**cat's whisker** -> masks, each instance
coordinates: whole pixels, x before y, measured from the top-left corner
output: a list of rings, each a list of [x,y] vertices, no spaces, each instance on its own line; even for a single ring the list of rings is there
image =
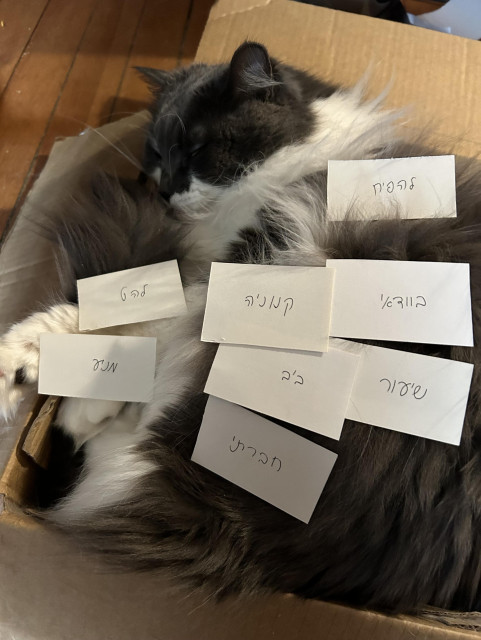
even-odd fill
[[[132,116],[136,115],[141,112],[139,111],[117,111],[110,113],[108,117],[107,115],[108,120],[111,120],[113,117],[118,116]]]
[[[178,113],[176,111],[173,115],[178,118],[178,119],[184,135],[186,134],[186,128],[184,123],[182,119]]]
[[[85,122],[73,117],[62,116],[63,119],[69,120],[78,124],[84,128],[82,133],[86,131],[95,133],[97,135],[105,141],[137,169],[142,172],[143,168],[140,163],[134,156],[130,155],[127,151],[123,151],[120,147],[116,145],[107,137],[96,128],[92,126]],[[133,129],[143,130],[145,128],[141,125],[136,124],[131,127]]]
[[[162,119],[170,117],[174,117],[178,119],[184,136],[186,132],[186,128],[184,123],[182,119],[178,113],[176,112],[170,112],[168,113],[162,114],[156,117],[156,120],[154,124],[154,130],[157,130],[157,125]]]
[[[118,152],[122,156],[134,166],[139,172],[144,170],[143,168],[139,161],[138,161],[131,155],[125,151],[124,151],[117,145],[112,142],[108,137],[103,134],[97,129],[88,126],[86,129],[94,133],[104,140],[104,141]]]
[[[179,145],[177,144],[179,143],[174,143],[169,149],[168,156],[169,170],[171,175],[172,175],[171,156],[172,149]]]
[[[215,600],[215,594],[213,593],[208,595],[207,595],[205,599],[190,611],[187,615],[190,616],[194,614],[198,611],[203,608],[209,603]]]

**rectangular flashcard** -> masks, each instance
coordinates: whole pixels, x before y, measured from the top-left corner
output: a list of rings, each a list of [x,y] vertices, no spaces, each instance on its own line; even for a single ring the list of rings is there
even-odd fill
[[[152,397],[156,357],[156,338],[97,335],[81,335],[44,333],[40,337],[39,393],[49,395],[140,402],[148,402]]]
[[[249,492],[304,522],[308,523],[337,458],[336,454],[297,435],[243,408],[210,395],[207,404],[192,460]]]
[[[322,352],[328,350],[328,343],[334,271],[323,267],[294,267],[288,266],[212,263],[202,335],[202,341],[212,342],[242,344]]]
[[[88,330],[178,316],[187,311],[177,260],[171,260],[166,262],[120,271],[83,279],[77,281],[79,304],[79,330]]]

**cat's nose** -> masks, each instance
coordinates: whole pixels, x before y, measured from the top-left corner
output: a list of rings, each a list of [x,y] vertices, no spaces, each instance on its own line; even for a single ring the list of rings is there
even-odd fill
[[[165,172],[163,172],[159,185],[158,190],[160,194],[164,199],[168,201],[175,191],[174,192],[174,187],[173,182],[170,176]]]
[[[180,171],[170,175],[164,170],[159,185],[159,192],[165,200],[170,200],[170,197],[176,193],[180,193],[188,189],[190,181],[187,175]]]

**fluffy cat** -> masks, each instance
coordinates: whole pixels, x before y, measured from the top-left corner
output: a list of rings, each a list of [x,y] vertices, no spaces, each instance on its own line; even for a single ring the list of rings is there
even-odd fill
[[[198,65],[168,73],[143,69],[155,95],[144,160],[145,172],[159,183],[155,190],[103,176],[53,225],[66,300],[13,326],[0,342],[0,399],[4,413],[13,414],[20,395],[19,370],[26,382],[36,382],[38,371],[38,336],[43,331],[78,332],[75,279],[178,257],[190,313],[186,317],[120,328],[121,333],[158,336],[155,400],[146,405],[64,399],[57,421],[84,455],[83,467],[67,494],[41,516],[121,568],[140,570],[164,569],[193,585],[206,585],[218,595],[279,591],[399,611],[412,611],[424,603],[446,608],[475,609],[481,607],[481,449],[479,348],[410,345],[399,347],[476,364],[461,445],[457,447],[348,421],[339,442],[283,425],[338,453],[339,458],[308,526],[189,461],[207,399],[202,390],[217,347],[199,341],[210,261],[214,260],[324,266],[326,257],[470,262],[475,346],[481,343],[481,181],[473,164],[457,162],[458,219],[401,221],[393,210],[390,219],[374,222],[354,221],[349,210],[343,223],[326,223],[326,169],[328,160],[419,155],[419,150],[398,140],[393,114],[381,110],[379,101],[363,102],[362,87],[339,90],[272,59],[261,45],[247,42],[236,51],[229,65]]]

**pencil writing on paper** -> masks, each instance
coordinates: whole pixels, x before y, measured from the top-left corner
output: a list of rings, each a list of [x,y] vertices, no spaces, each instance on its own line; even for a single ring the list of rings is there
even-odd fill
[[[304,383],[304,377],[299,374],[297,374],[297,370],[293,370],[292,374],[288,371],[287,370],[283,370],[282,372],[282,376],[281,380],[287,380],[287,381],[291,380],[294,384],[298,384],[303,385]],[[292,381],[291,379],[292,376]]]
[[[421,400],[425,397],[427,393],[427,389],[425,389],[423,394],[421,385],[410,382],[400,381],[394,380],[392,381],[387,378],[382,378],[378,381],[381,383],[387,383],[386,392],[393,394],[396,390],[396,395],[399,391],[399,396],[403,397],[409,394],[409,396],[412,395],[416,400]]]
[[[393,303],[395,303],[395,308],[400,308],[402,309],[410,307],[414,307],[414,308],[427,306],[427,302],[425,297],[421,295],[415,296],[396,296],[392,297],[387,295],[384,301],[384,294],[381,294],[381,302],[382,304],[381,309],[389,308],[393,308]]]
[[[126,301],[128,299],[133,298],[135,299],[139,297],[144,297],[146,293],[146,287],[148,286],[148,282],[147,284],[144,284],[142,289],[140,290],[134,289],[130,291],[130,298],[127,296],[129,296],[128,287],[125,286],[121,288],[120,292],[120,296],[122,301]]]
[[[236,453],[238,452],[243,453],[244,451],[249,454],[251,458],[263,464],[263,465],[267,465],[269,461],[269,457],[266,453],[262,452],[257,453],[257,449],[252,446],[247,446],[243,443],[234,435],[232,439],[233,443],[229,445],[229,449],[231,453]],[[281,470],[282,464],[281,460],[277,456],[273,456],[270,463],[269,467],[279,472]],[[232,446],[235,445],[235,448]]]
[[[380,182],[372,184],[374,191],[374,195],[379,195],[384,190],[390,194],[394,192],[396,188],[402,191],[407,189],[412,190],[414,189],[414,181],[418,178],[414,177],[411,177],[409,182],[406,180],[400,180],[395,183],[394,181],[384,182]]]
[[[280,307],[284,312],[283,314],[285,317],[288,311],[292,310],[294,303],[294,299],[290,297],[284,299],[281,308],[281,297],[272,296],[269,305],[266,307],[268,299],[265,295],[257,294],[255,299],[252,295],[245,296],[245,301],[248,307],[252,307],[257,306],[261,308],[272,309],[277,309]]]
[[[94,365],[93,366],[93,371],[110,372],[115,373],[119,362],[113,362],[107,361],[106,365],[104,359],[99,359],[93,358]]]

